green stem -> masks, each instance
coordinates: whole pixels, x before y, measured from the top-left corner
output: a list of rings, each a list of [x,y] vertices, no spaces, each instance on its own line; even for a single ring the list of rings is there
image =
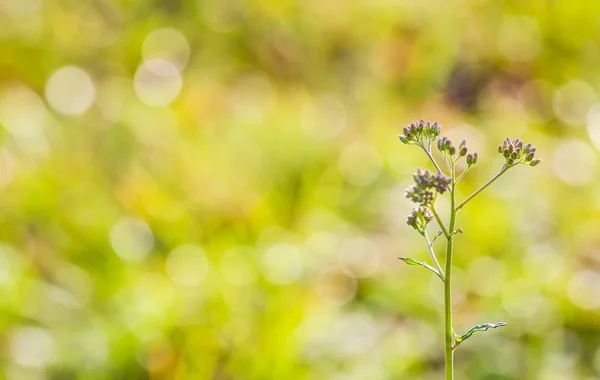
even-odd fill
[[[453,340],[454,340],[452,324],[451,286],[452,260],[454,234],[450,234],[447,238],[446,255],[446,266],[444,286],[445,312],[445,366],[446,380],[453,380]],[[451,170],[452,185],[450,192],[451,213],[450,214],[449,230],[454,231],[455,227],[457,210],[455,208],[455,188],[456,184],[455,179],[455,168],[453,164]]]
[[[471,167],[471,165],[468,165],[466,169],[465,167],[465,170],[460,174],[456,180],[456,183],[458,183],[469,170]]]
[[[435,208],[434,204],[432,203],[430,208],[442,232],[447,239],[448,239],[450,235],[449,235],[448,231],[444,225],[440,217]]]
[[[433,250],[433,247],[431,242],[426,231],[424,231],[423,235],[426,241],[427,247],[431,258],[436,268],[440,274],[442,281],[445,281],[445,277],[444,272],[441,267],[439,263]]]
[[[435,167],[438,172],[443,174],[443,173],[437,162],[435,160],[431,153],[430,148],[430,144],[428,150],[424,145],[420,144],[421,147],[427,155]]]
[[[497,179],[505,172],[510,168],[510,166],[504,165],[503,166],[499,172],[493,177],[489,180],[473,193],[469,196],[454,209],[456,212],[463,208],[466,204],[486,188],[490,185]],[[448,228],[452,231],[452,226]]]

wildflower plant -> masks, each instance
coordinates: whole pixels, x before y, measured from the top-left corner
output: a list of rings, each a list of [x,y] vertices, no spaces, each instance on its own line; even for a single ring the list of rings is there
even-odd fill
[[[413,176],[415,183],[406,190],[405,196],[418,205],[409,215],[406,222],[424,239],[433,266],[425,262],[409,258],[399,258],[406,263],[423,267],[437,275],[444,284],[445,346],[445,364],[446,380],[453,380],[453,355],[458,346],[477,332],[507,325],[503,322],[478,324],[462,334],[456,334],[452,326],[451,289],[453,248],[455,235],[463,231],[457,227],[457,214],[467,204],[508,170],[518,165],[537,166],[542,160],[535,158],[536,148],[529,143],[525,144],[521,139],[512,140],[507,138],[498,147],[498,153],[504,157],[505,161],[499,172],[461,202],[457,204],[456,193],[456,186],[464,176],[478,161],[477,152],[469,153],[466,140],[464,140],[456,147],[448,137],[440,137],[442,127],[436,122],[431,123],[421,120],[403,127],[404,134],[399,136],[401,142],[408,145],[415,145],[422,149],[433,165],[436,172],[420,169]],[[438,213],[435,206],[438,196],[449,193],[450,203],[450,213],[447,226]],[[437,237],[444,235],[446,242],[445,270],[440,266],[434,251],[434,243]],[[432,149],[436,145],[445,163],[447,172],[445,173],[434,157]],[[434,219],[440,230],[432,240],[427,233],[427,227]],[[466,166],[459,175],[456,165],[461,159],[465,159]]]

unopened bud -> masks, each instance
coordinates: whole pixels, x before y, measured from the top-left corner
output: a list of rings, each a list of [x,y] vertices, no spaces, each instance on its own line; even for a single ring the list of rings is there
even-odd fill
[[[431,126],[431,137],[434,138],[435,138],[440,135],[441,131],[441,126],[436,122],[434,122]]]
[[[450,155],[454,155],[456,152],[456,150],[454,146],[450,146],[448,149],[448,151]]]
[[[541,159],[537,158],[535,159],[533,159],[530,164],[532,167],[538,165],[541,161]]]
[[[408,140],[406,136],[402,135],[400,135],[398,136],[401,142],[405,144],[408,144]]]
[[[468,147],[464,146],[460,148],[459,155],[461,157],[465,156],[467,153],[467,148]]]
[[[477,161],[477,156],[478,156],[477,152],[473,152],[475,153],[469,154],[467,155],[466,160],[467,164],[470,165],[474,165]]]

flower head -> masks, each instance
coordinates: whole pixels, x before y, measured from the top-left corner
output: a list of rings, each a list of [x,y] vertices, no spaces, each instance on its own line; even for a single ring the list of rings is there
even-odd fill
[[[448,189],[451,182],[451,178],[445,176],[441,173],[432,174],[427,170],[419,169],[413,176],[415,184],[407,189],[405,196],[413,201],[413,202],[418,203],[424,206],[431,204],[435,196],[434,192],[443,193]]]
[[[443,153],[447,152],[448,153],[452,156],[456,153],[456,149],[453,145],[451,141],[448,137],[442,137],[442,138],[438,140],[437,145],[439,150]]]
[[[478,154],[477,152],[473,152],[475,153],[467,154],[466,160],[468,165],[470,166],[476,164],[478,159]]]
[[[507,165],[512,166],[519,164],[524,164],[532,166],[538,165],[541,161],[539,158],[534,158],[536,150],[531,143],[524,144],[520,139],[511,140],[508,136],[498,147],[498,152],[505,157]]]
[[[427,122],[421,119],[420,121],[415,121],[408,125],[403,128],[404,135],[399,135],[399,140],[405,144],[416,144],[420,145],[424,143],[423,138],[430,141],[435,139],[441,132],[441,126],[436,122]]]
[[[433,219],[433,215],[430,210],[425,207],[420,207],[412,210],[411,214],[407,218],[406,223],[410,226],[412,226],[415,230],[421,234],[423,234],[427,226]]]

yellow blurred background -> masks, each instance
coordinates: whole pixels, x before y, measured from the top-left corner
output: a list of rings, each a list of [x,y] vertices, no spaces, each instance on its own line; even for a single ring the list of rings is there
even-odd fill
[[[503,161],[495,147],[507,136],[533,142],[542,161],[540,166],[514,168],[461,212],[458,224],[465,232],[457,237],[454,276],[455,328],[461,332],[478,323],[506,321],[507,327],[475,335],[456,352],[456,379],[600,380],[600,197],[598,171],[600,127],[600,1],[393,0],[153,0],[0,0],[0,366],[2,379],[169,379],[260,380],[441,379],[443,371],[442,285],[431,273],[399,262],[398,255],[427,260],[426,246],[404,221],[412,206],[403,194],[416,169],[430,167],[424,154],[397,141],[403,126],[415,119],[437,120],[455,142],[467,137],[470,151],[479,151],[479,163],[460,184],[461,200],[499,169]]]

